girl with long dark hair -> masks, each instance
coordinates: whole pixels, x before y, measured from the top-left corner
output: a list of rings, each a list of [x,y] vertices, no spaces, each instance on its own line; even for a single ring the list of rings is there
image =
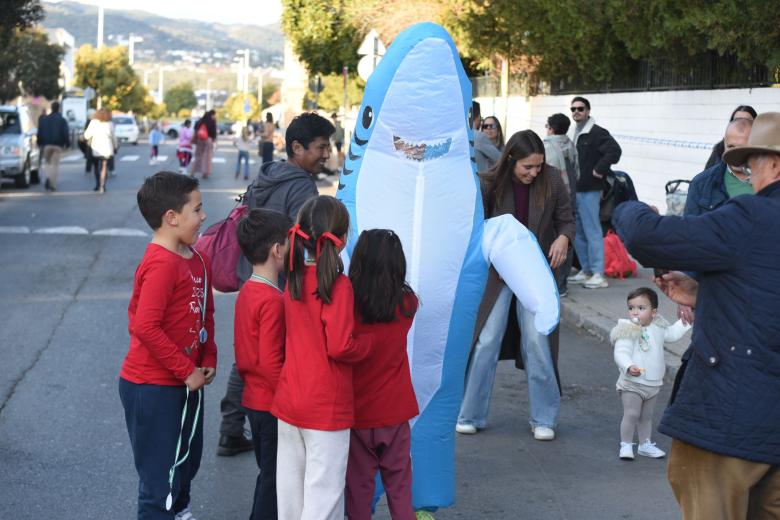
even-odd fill
[[[355,395],[355,424],[351,430],[346,492],[348,517],[357,520],[370,520],[376,473],[379,471],[386,491],[391,517],[398,520],[414,520],[415,516],[411,500],[412,469],[410,456],[411,440],[409,421],[419,413],[412,382],[407,352],[407,338],[419,302],[406,280],[406,263],[401,241],[393,231],[384,229],[373,229],[361,232],[351,258],[349,274],[355,293],[356,333],[372,335],[375,341],[369,356],[353,368],[353,384]]]
[[[290,253],[286,261],[287,285],[284,297],[286,331],[285,358],[271,411],[278,419],[277,480],[278,518],[317,518],[327,520],[342,520],[344,511],[344,490],[351,429],[354,423],[353,364],[365,358],[371,348],[372,338],[367,335],[354,335],[354,295],[350,281],[344,274],[340,254],[349,229],[349,213],[341,202],[330,196],[320,196],[309,199],[299,210],[297,222],[289,232]]]

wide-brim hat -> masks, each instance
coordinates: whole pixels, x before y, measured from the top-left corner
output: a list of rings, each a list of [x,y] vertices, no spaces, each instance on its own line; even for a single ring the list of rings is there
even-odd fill
[[[746,161],[748,156],[753,154],[772,153],[780,154],[780,112],[767,112],[758,115],[754,120],[746,146],[738,146],[724,152],[722,158],[725,163],[737,166],[742,166]]]

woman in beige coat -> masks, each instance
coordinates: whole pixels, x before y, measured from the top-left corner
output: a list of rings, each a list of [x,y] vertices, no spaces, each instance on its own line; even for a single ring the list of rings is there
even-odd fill
[[[560,405],[560,393],[557,374],[557,330],[548,336],[537,333],[533,323],[533,315],[524,309],[498,275],[492,266],[476,322],[474,343],[467,373],[465,390],[456,429],[459,433],[472,434],[486,427],[490,400],[499,355],[516,359],[525,369],[528,382],[531,430],[537,440],[552,440]],[[486,218],[510,213],[534,234],[554,271],[562,264],[573,241],[576,227],[572,216],[569,195],[558,171],[545,163],[545,145],[535,132],[528,130],[515,133],[508,141],[496,166],[482,176],[481,185]]]

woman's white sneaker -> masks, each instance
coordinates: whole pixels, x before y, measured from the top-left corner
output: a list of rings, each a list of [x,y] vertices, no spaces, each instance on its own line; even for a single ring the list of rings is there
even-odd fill
[[[545,441],[549,441],[555,439],[555,433],[553,429],[549,427],[543,426],[533,426],[532,430],[535,440]]]
[[[608,283],[601,273],[595,273],[583,283],[584,287],[590,289],[604,288],[608,287]]]
[[[629,443],[621,442],[620,447],[619,458],[622,460],[634,460],[633,443]]]
[[[472,435],[477,433],[477,428],[473,424],[463,423],[457,423],[455,429],[457,433],[463,434]]]
[[[653,458],[661,458],[665,457],[666,453],[658,448],[657,448],[655,443],[651,442],[650,439],[646,439],[638,448],[637,453],[643,456]]]

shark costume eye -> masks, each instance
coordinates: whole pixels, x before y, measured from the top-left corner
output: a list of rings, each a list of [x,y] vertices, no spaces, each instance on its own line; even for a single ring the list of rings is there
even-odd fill
[[[369,129],[373,121],[373,110],[370,106],[366,106],[362,116],[362,125],[364,129]]]

